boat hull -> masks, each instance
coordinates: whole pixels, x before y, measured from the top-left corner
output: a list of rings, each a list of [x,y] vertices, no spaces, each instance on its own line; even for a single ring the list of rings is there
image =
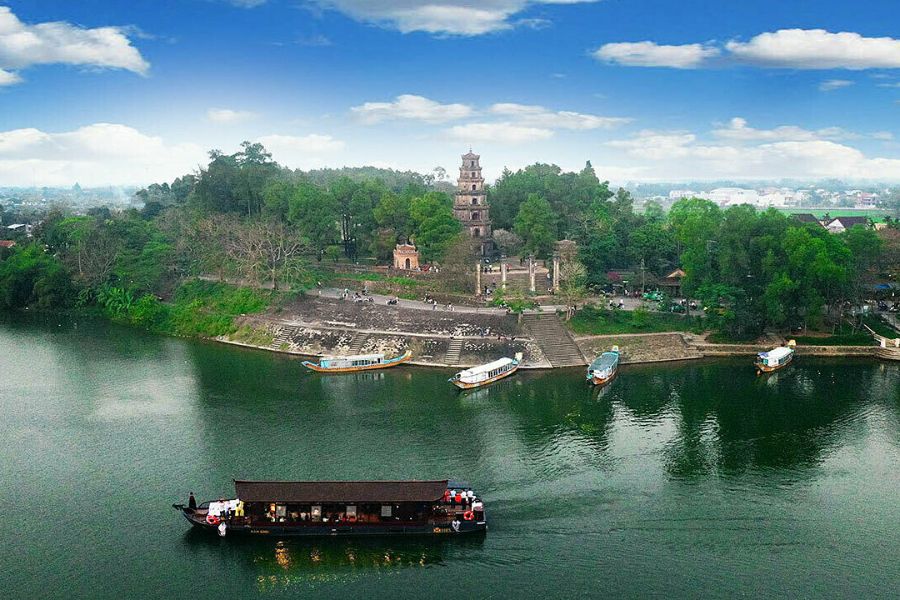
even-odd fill
[[[617,371],[614,371],[611,375],[606,378],[594,375],[590,377],[590,381],[593,385],[598,386],[606,385],[612,381],[617,375]]]
[[[404,363],[409,362],[412,358],[412,353],[408,351],[402,355],[379,364],[353,367],[335,368],[328,368],[322,367],[318,364],[307,361],[303,361],[303,365],[312,371],[324,373],[347,373],[367,371],[384,369],[394,367]]]
[[[480,382],[469,383],[454,379],[450,381],[458,388],[464,390],[473,389],[485,386],[510,376],[516,372],[519,368],[517,365],[510,370],[493,377]]]
[[[452,535],[482,533],[488,529],[485,521],[470,521],[460,520],[455,528],[452,523],[396,523],[392,522],[373,524],[350,523],[335,525],[319,524],[286,525],[270,524],[228,524],[225,537],[234,535],[249,536],[294,537],[378,536],[395,535]],[[218,534],[217,527],[193,515],[189,509],[182,508],[182,513],[191,525],[198,529],[207,531],[211,534]]]

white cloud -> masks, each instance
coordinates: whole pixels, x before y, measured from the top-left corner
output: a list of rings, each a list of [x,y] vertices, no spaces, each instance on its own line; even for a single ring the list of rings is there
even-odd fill
[[[338,140],[329,135],[313,134],[302,136],[296,136],[273,134],[259,138],[255,141],[265,146],[268,151],[272,153],[274,160],[289,167],[305,169],[320,167],[326,164],[326,157],[344,149],[345,145],[343,141]]]
[[[224,124],[230,124],[248,121],[254,119],[258,116],[256,113],[249,111],[236,110],[224,108],[212,108],[207,111],[207,119],[213,122]]]
[[[886,131],[879,131],[871,134],[871,138],[882,141],[893,141],[894,137],[893,133]]]
[[[541,106],[512,103],[496,103],[490,109],[491,113],[514,119],[519,123],[525,125],[551,129],[589,130],[601,128],[610,128],[628,123],[632,119],[615,117],[606,117],[569,111],[551,111]]]
[[[0,85],[19,82],[19,76],[13,71],[43,64],[64,64],[129,70],[143,75],[147,73],[150,65],[132,45],[126,33],[126,27],[102,27],[90,29],[64,22],[48,22],[29,25],[19,20],[9,7],[0,6]]]
[[[731,40],[722,48],[710,44],[660,45],[651,41],[612,43],[606,44],[595,51],[592,55],[599,60],[619,65],[645,67],[697,68],[707,65],[712,58],[722,55],[717,64],[743,64],[761,67],[803,69],[835,69],[858,70],[881,68],[893,69],[900,68],[900,40],[888,37],[866,37],[854,32],[841,32],[835,33],[820,29],[784,29],[757,35],[746,42]]]
[[[371,0],[314,0],[320,7],[337,10],[357,20],[393,28],[405,33],[420,32],[466,36],[474,36],[509,29],[518,25],[532,27],[539,24],[545,24],[543,19],[521,19],[513,22],[510,18],[526,9],[531,5],[552,4],[569,4],[593,2],[598,0],[380,0],[376,2]]]
[[[545,128],[525,126],[507,122],[497,123],[473,123],[455,126],[445,131],[451,138],[464,142],[525,143],[548,139],[554,135],[553,131]]]
[[[832,79],[821,82],[819,86],[819,90],[824,92],[828,92],[848,87],[854,85],[855,82],[849,80],[837,79]]]
[[[900,68],[900,40],[888,37],[872,38],[853,32],[832,33],[821,29],[806,30],[800,29],[785,29],[759,34],[746,43],[735,41],[727,42],[726,48],[736,60],[756,65],[780,68],[815,69],[839,69],[858,70],[874,68]]]
[[[205,152],[200,146],[193,144],[168,144],[158,137],[147,135],[133,128],[120,124],[98,123],[67,132],[51,133],[32,128],[0,132],[0,180],[6,185],[30,185],[39,179],[38,184],[67,186],[79,182],[84,185],[121,185],[172,180],[204,162]]]
[[[609,43],[602,46],[592,53],[595,58],[604,62],[626,66],[653,67],[666,67],[684,69],[699,68],[709,59],[716,56],[721,52],[716,48],[698,43],[683,45],[660,45],[650,41],[641,42]]]
[[[391,120],[416,120],[431,123],[441,123],[470,116],[474,112],[470,106],[462,104],[442,104],[421,96],[405,94],[397,97],[393,102],[367,102],[360,106],[352,107],[350,111],[366,124],[374,124]]]
[[[748,126],[746,120],[738,116],[729,121],[728,126],[712,130],[713,134],[719,138],[735,141],[751,142],[756,141],[805,141],[821,139],[844,139],[861,137],[838,127],[825,128],[814,131],[791,125],[780,126],[770,130],[756,129]]]
[[[22,79],[17,73],[0,69],[0,86],[11,85],[16,84],[22,81]]]
[[[654,179],[712,179],[725,177],[746,179],[759,178],[811,178],[834,177],[852,179],[900,180],[900,159],[867,157],[858,149],[829,140],[815,139],[800,141],[776,141],[753,145],[712,144],[700,142],[695,134],[683,132],[653,132],[647,131],[631,139],[608,142],[608,146],[620,149],[629,157],[643,161],[643,174],[651,173]]]

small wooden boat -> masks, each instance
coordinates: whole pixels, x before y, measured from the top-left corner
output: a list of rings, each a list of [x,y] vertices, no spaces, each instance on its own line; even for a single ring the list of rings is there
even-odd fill
[[[457,534],[482,532],[487,529],[484,505],[468,484],[447,480],[425,481],[249,481],[235,480],[235,498],[203,503],[193,509],[177,503],[172,505],[194,527],[224,536],[234,534],[254,534],[276,536],[316,536],[394,534]]]
[[[756,358],[755,365],[759,373],[766,373],[775,371],[788,365],[792,360],[794,355],[796,343],[794,340],[790,340],[786,346],[778,347],[766,352],[759,353]]]
[[[448,380],[460,389],[470,389],[484,386],[509,376],[518,370],[522,356],[518,352],[515,358],[502,358],[489,363],[478,366],[458,372],[453,378]]]
[[[604,352],[593,361],[588,368],[587,375],[587,380],[596,385],[604,385],[612,380],[616,375],[620,357],[619,353],[618,346],[614,346],[612,351]]]
[[[412,357],[411,351],[406,351],[401,355],[387,360],[383,354],[354,355],[322,358],[317,364],[306,360],[302,364],[313,371],[333,373],[345,373],[390,368],[409,361]]]

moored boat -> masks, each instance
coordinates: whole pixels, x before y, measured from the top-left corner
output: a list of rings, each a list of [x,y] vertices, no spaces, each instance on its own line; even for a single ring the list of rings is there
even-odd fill
[[[517,353],[515,358],[511,358],[505,357],[492,362],[461,371],[455,374],[449,381],[457,387],[461,389],[470,389],[484,386],[509,376],[518,370],[521,360],[521,354]]]
[[[758,371],[763,373],[772,372],[788,365],[792,360],[794,355],[796,343],[794,340],[790,340],[787,345],[775,348],[766,352],[759,353],[756,358],[755,365]]]
[[[235,480],[235,498],[205,502],[194,508],[180,504],[172,504],[196,528],[217,532],[222,536],[233,534],[250,534],[280,536],[319,536],[393,534],[456,534],[481,532],[487,529],[483,502],[467,484],[448,480],[417,481],[252,481]]]
[[[364,371],[388,368],[396,366],[411,360],[412,354],[409,350],[394,358],[387,359],[384,354],[376,354],[356,355],[322,358],[318,363],[303,361],[303,365],[312,370],[318,372],[341,373]]]
[[[603,385],[610,382],[616,375],[619,362],[619,353],[618,346],[614,346],[612,351],[604,352],[593,361],[588,368],[587,375],[587,380],[596,385]]]

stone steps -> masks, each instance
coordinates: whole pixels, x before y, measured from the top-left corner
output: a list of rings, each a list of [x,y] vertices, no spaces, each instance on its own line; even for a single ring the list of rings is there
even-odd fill
[[[455,338],[450,341],[445,357],[444,363],[450,365],[455,365],[459,363],[460,358],[464,343],[463,339]]]
[[[564,325],[555,314],[525,314],[523,318],[523,323],[531,333],[534,340],[540,348],[545,357],[553,367],[564,367],[585,366],[587,362],[578,346]]]
[[[296,328],[289,326],[280,326],[275,328],[273,340],[271,347],[278,349],[281,349],[283,345],[291,346],[292,342],[291,336],[295,333]]]
[[[364,333],[356,332],[351,339],[348,349],[348,354],[353,355],[360,354],[363,347],[369,336],[368,334]]]

